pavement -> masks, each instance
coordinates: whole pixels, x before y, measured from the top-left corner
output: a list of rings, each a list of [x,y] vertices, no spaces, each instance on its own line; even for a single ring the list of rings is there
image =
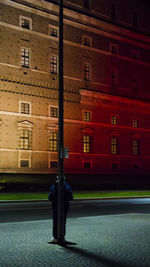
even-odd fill
[[[57,267],[61,266],[66,267],[92,267],[96,266],[100,267],[104,266],[141,267],[150,267],[150,214],[138,213],[130,213],[126,214],[121,214],[87,217],[67,218],[67,230],[66,239],[76,244],[65,246],[50,244],[49,243],[52,237],[52,220],[45,220],[21,222],[0,223],[0,267]]]

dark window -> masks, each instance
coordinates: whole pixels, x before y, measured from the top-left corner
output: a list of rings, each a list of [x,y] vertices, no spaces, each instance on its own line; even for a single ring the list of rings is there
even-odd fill
[[[137,12],[134,12],[133,15],[133,26],[136,27],[138,26],[138,17]]]
[[[23,167],[29,167],[29,161],[27,160],[21,160],[20,162],[20,166]]]
[[[57,168],[57,161],[50,161],[50,168]]]
[[[114,170],[118,169],[118,164],[116,163],[112,163],[112,170]]]
[[[116,4],[114,3],[112,3],[111,13],[111,17],[114,21],[116,18]]]
[[[132,149],[133,155],[136,155],[134,156],[139,155],[139,140],[137,139],[133,139],[132,145]]]
[[[112,73],[112,87],[116,88],[117,86],[117,71],[113,70]]]
[[[58,37],[58,32],[57,28],[50,27],[50,36],[57,37]]]
[[[30,29],[30,20],[29,19],[21,18],[21,27],[26,29]]]
[[[89,10],[90,7],[89,0],[83,0],[83,6],[84,8],[88,8]]]
[[[84,162],[84,168],[89,169],[91,168],[91,163],[89,162]]]

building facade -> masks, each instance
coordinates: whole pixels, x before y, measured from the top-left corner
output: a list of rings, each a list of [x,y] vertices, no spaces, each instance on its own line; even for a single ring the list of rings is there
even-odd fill
[[[150,174],[150,38],[149,3],[145,0],[132,1],[110,0],[72,0],[64,1],[64,144],[69,150],[69,158],[64,161],[65,173],[96,174]],[[0,6],[1,18],[0,26],[1,44],[0,67],[0,173],[57,173],[58,120],[58,80],[59,76],[58,69],[58,51],[59,31],[58,24],[59,14],[58,1],[30,0],[1,0]]]

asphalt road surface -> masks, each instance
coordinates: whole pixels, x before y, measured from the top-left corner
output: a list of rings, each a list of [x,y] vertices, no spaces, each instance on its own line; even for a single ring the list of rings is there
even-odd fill
[[[68,216],[69,218],[78,217],[96,216],[105,215],[125,214],[130,213],[143,213],[150,214],[150,198],[139,198],[135,199],[127,199],[93,200],[76,200],[71,202],[70,209]],[[9,222],[31,221],[36,220],[44,220],[52,218],[52,212],[51,203],[47,201],[32,201],[28,202],[4,203],[0,203],[0,223]]]

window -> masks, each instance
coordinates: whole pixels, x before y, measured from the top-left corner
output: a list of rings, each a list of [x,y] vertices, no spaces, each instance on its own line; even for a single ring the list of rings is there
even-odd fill
[[[57,56],[53,55],[51,55],[50,58],[50,72],[53,74],[57,74]]]
[[[113,125],[117,125],[117,116],[113,115],[111,118],[111,124]]]
[[[133,75],[132,78],[131,83],[131,87],[133,91],[136,91],[138,88],[138,83],[137,79],[135,75]]]
[[[134,60],[138,60],[139,58],[139,51],[137,50],[131,50],[131,58]]]
[[[50,117],[58,118],[58,107],[50,107]]]
[[[92,41],[91,37],[87,36],[83,36],[82,41],[83,45],[86,46],[91,47],[92,43]]]
[[[84,161],[83,166],[85,169],[90,169],[91,167],[91,162],[85,162]]]
[[[132,127],[134,128],[138,128],[139,127],[139,123],[138,119],[133,119],[132,122]]]
[[[112,70],[112,87],[116,88],[117,86],[117,71],[116,70]]]
[[[84,111],[84,121],[86,121],[90,122],[91,120],[91,112],[89,111]]]
[[[19,148],[22,150],[30,150],[32,147],[32,131],[28,129],[22,129],[21,128],[20,133]]]
[[[29,68],[29,49],[23,48],[21,50],[21,66],[25,68]]]
[[[118,164],[116,163],[112,163],[112,170],[117,170],[118,168]]]
[[[89,10],[90,7],[89,0],[83,0],[83,6],[84,8],[88,8]]]
[[[133,27],[137,27],[138,25],[138,15],[136,11],[133,13],[133,19],[132,24],[133,22]]]
[[[83,138],[83,152],[85,153],[89,153],[90,151],[90,136],[86,135],[84,135]]]
[[[139,140],[137,139],[133,139],[132,145],[132,149],[133,155],[136,155],[134,156],[139,155]]]
[[[54,132],[51,132],[49,135],[49,150],[52,151],[57,151],[58,149],[58,133]]]
[[[114,44],[110,44],[110,50],[111,54],[116,55],[118,54],[118,46]]]
[[[116,18],[116,4],[114,3],[112,3],[111,10],[111,17],[114,21]]]
[[[29,167],[29,161],[27,160],[20,160],[20,167]]]
[[[50,36],[55,37],[57,38],[58,36],[58,28],[51,26],[50,27]]]
[[[113,155],[117,155],[118,153],[118,142],[117,137],[112,137],[111,140],[111,154]]]
[[[31,18],[27,18],[27,17],[20,16],[20,27],[27,29],[32,29],[32,22]]]
[[[90,79],[90,65],[86,63],[84,65],[84,79],[85,81],[89,81]]]
[[[57,161],[50,161],[50,168],[57,168]]]
[[[25,114],[30,114],[30,109],[31,111],[30,104],[30,103],[25,102],[21,102],[20,105],[20,113]]]

